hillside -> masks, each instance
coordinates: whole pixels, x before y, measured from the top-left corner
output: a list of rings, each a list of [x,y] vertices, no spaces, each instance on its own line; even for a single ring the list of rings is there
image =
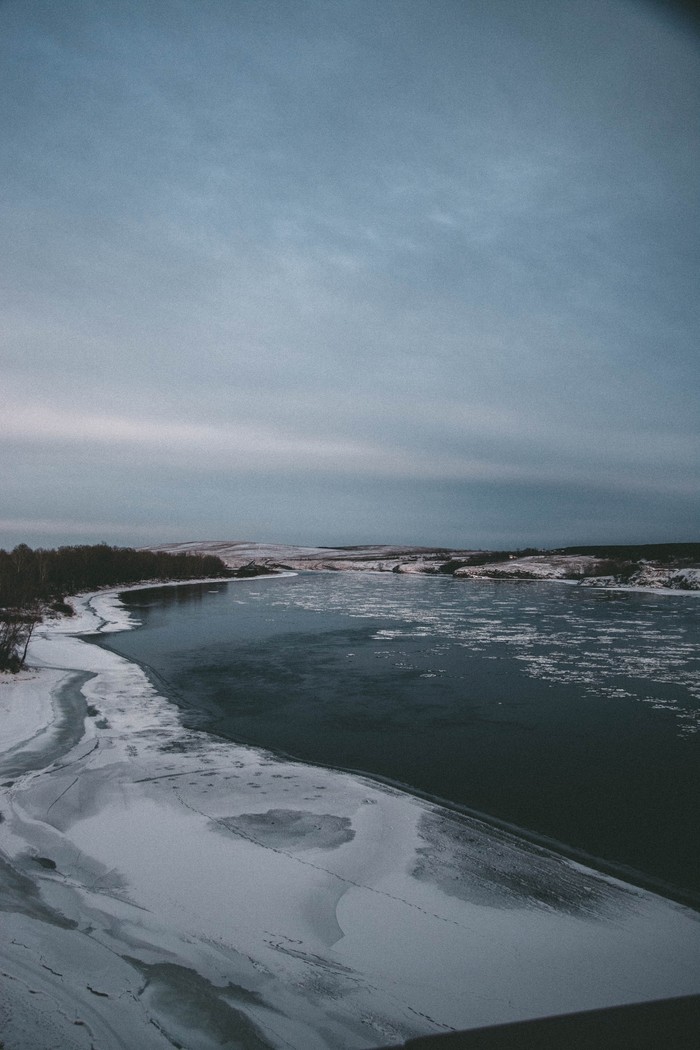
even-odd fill
[[[255,567],[272,570],[289,569],[296,571],[316,570],[443,574],[459,579],[564,580],[590,587],[645,587],[700,591],[700,544],[689,543],[642,545],[579,546],[553,549],[534,549],[499,551],[380,545],[375,546],[309,547],[257,543],[245,541],[193,541],[157,546],[154,550],[177,554],[188,553],[215,555],[231,568]]]

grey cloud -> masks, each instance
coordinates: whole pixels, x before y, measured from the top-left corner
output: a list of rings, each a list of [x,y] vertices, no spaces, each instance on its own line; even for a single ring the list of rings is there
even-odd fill
[[[514,543],[519,508],[536,513],[522,484],[553,492],[569,478],[571,503],[596,479],[638,501],[629,515],[676,538],[693,492],[697,429],[697,252],[700,70],[698,42],[648,5],[592,3],[397,0],[337,2],[119,2],[107,6],[67,0],[62,4],[5,2],[0,8],[1,164],[5,195],[0,214],[8,250],[0,267],[6,302],[2,356],[6,395],[17,412],[43,404],[69,421],[103,415],[184,436],[163,457],[143,440],[140,484],[121,478],[124,505],[140,522],[150,476],[154,499],[166,502],[187,476],[192,500],[218,477],[208,521],[190,526],[229,532],[225,492],[253,523],[265,477],[288,493],[264,520],[303,542],[308,498],[332,529],[327,479],[294,502],[292,480],[310,470],[344,475],[334,513],[378,541],[406,518],[372,502],[377,466],[414,484],[414,504],[431,500],[430,471],[458,486],[469,476],[477,500],[498,509],[493,492],[510,492]],[[62,445],[61,464],[86,471],[73,521],[89,520],[90,480],[101,486],[78,424]],[[185,440],[208,429],[230,435],[246,429],[275,435],[280,455],[237,464],[246,443]],[[42,521],[51,496],[34,452],[50,439],[37,424],[27,441],[26,503]],[[429,511],[414,514],[416,541],[430,542],[440,519]],[[113,449],[101,442],[103,467],[117,477],[124,444],[115,432]],[[585,520],[561,514],[562,542]],[[16,520],[28,520],[16,489]],[[359,514],[348,512],[354,491]]]

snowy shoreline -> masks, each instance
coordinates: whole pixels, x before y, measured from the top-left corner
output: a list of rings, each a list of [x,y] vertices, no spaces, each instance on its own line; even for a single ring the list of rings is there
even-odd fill
[[[542,552],[535,554],[508,554],[504,560],[494,560],[491,552],[403,546],[362,546],[345,548],[307,547],[240,541],[190,541],[160,545],[147,549],[175,554],[216,555],[229,567],[235,569],[250,565],[305,571],[364,572],[395,573],[401,575],[441,575],[463,581],[520,582],[555,582],[601,590],[670,594],[700,594],[700,567],[695,563],[675,568],[648,560],[638,555],[635,566],[623,558],[616,568],[607,555]],[[613,570],[623,573],[623,579],[609,574]]]
[[[700,913],[572,862],[511,834],[364,777],[294,762],[182,727],[177,709],[158,693],[139,666],[74,635],[130,629],[135,624],[118,599],[123,588],[75,598],[76,618],[42,623],[31,642],[28,672],[0,678],[0,880],[4,892],[0,1029],[7,1050],[144,1048],[291,1047],[306,1050],[379,1047],[417,1035],[694,992],[700,991]]]

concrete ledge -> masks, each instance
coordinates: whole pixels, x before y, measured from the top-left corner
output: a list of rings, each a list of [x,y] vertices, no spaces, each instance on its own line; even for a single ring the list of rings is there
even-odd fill
[[[413,1039],[402,1045],[404,1050],[660,1050],[697,1050],[700,1045],[700,994],[672,999],[583,1012],[441,1035]],[[401,1050],[397,1047],[385,1050]]]

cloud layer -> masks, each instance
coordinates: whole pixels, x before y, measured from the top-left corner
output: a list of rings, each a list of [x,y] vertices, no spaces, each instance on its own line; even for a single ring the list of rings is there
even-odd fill
[[[697,475],[698,200],[700,49],[689,28],[652,4],[542,1],[524,8],[517,0],[222,2],[19,3],[0,5],[0,55],[4,254],[0,269],[4,293],[2,421],[4,506],[0,542],[89,535],[125,542],[144,539],[231,536],[326,543],[392,540],[461,544],[557,542],[694,538],[700,497]]]

